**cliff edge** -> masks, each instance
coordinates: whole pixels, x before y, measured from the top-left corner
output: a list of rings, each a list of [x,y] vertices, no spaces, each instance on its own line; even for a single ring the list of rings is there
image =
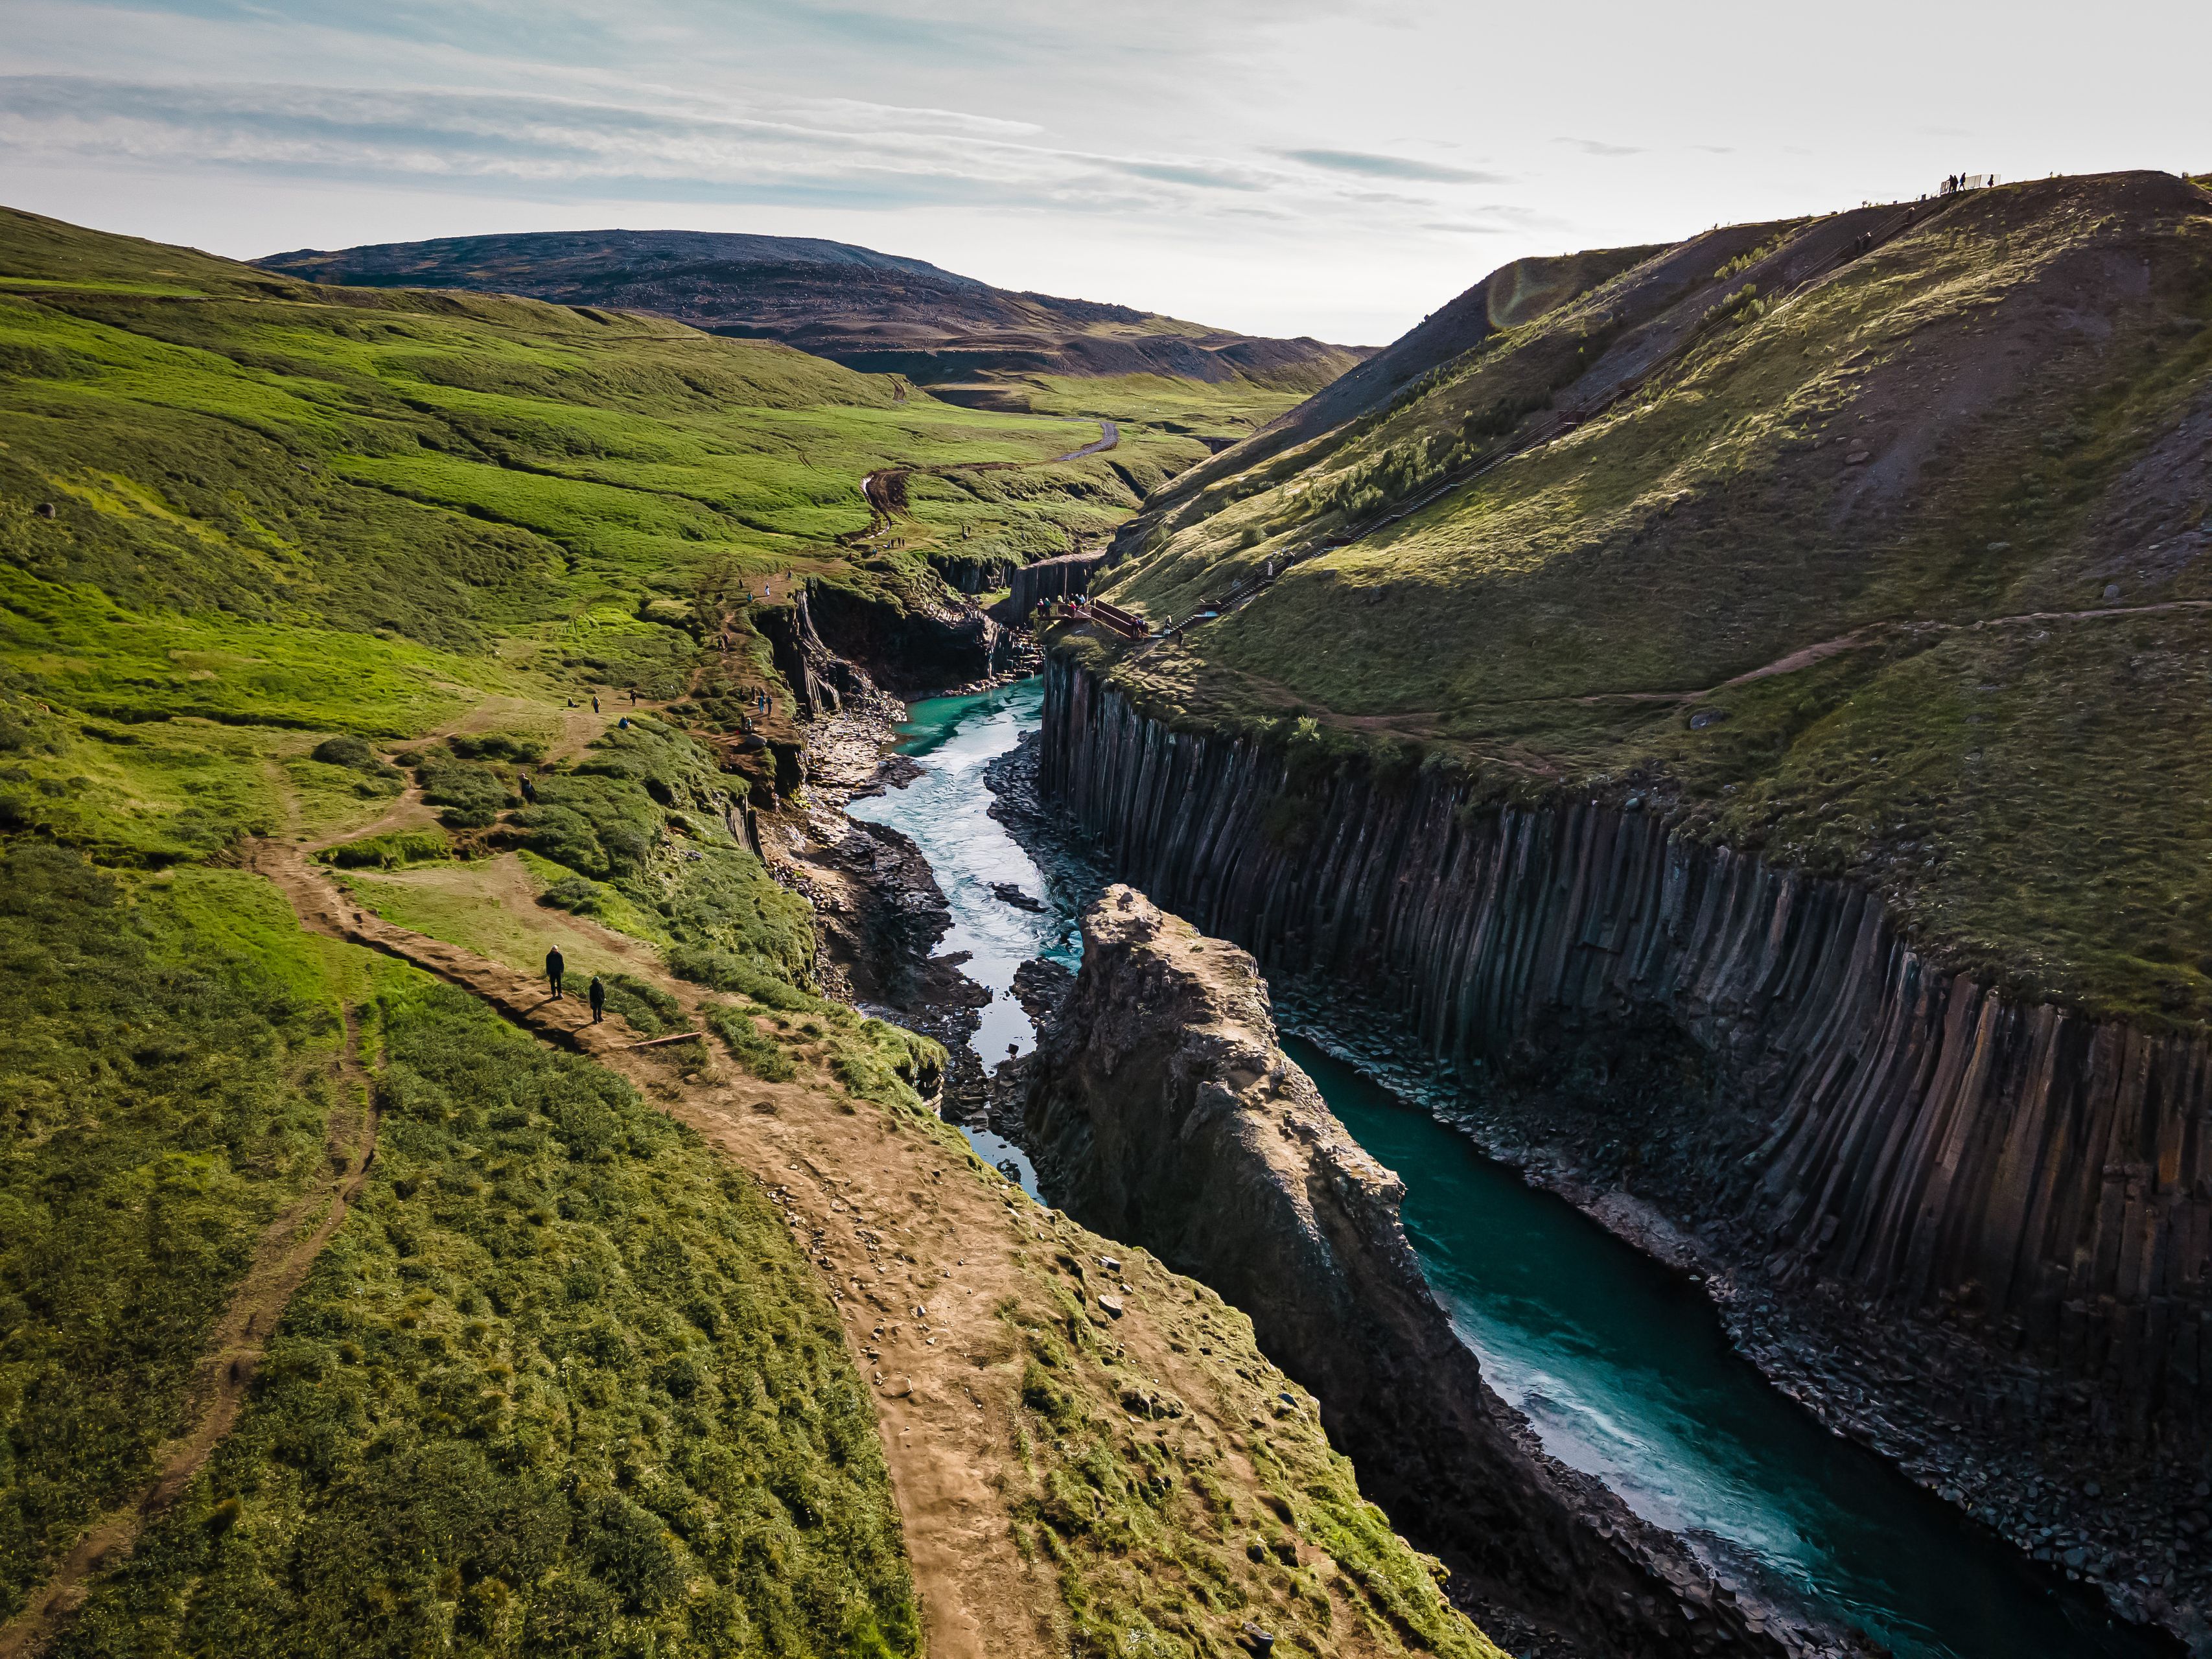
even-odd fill
[[[1278,1042],[1267,988],[1250,955],[1162,911],[1130,886],[1115,885],[1084,917],[1085,963],[1065,1005],[1040,1037],[1025,1116],[1032,1149],[1051,1194],[1085,1225],[1144,1245],[1249,1315],[1264,1352],[1319,1398],[1325,1425],[1397,1523],[1451,1564],[1457,1593],[1496,1631],[1518,1625],[1572,1642],[1576,1651],[1644,1655],[1831,1653],[1834,1640],[1735,1601],[1670,1536],[1640,1522],[1602,1487],[1542,1455],[1518,1417],[1492,1393],[1430,1289],[1399,1219],[1403,1185],[1356,1145]]]

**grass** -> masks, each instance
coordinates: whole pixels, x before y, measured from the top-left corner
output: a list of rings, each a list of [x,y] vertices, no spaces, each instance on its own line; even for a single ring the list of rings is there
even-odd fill
[[[773,1210],[754,1184],[610,1074],[516,1034],[463,994],[392,969],[378,998],[385,1117],[370,1189],[285,1316],[251,1405],[202,1477],[100,1590],[56,1650],[60,1654],[284,1653],[312,1646],[403,1656],[435,1648],[476,1653],[914,1654],[921,1646],[918,1612],[870,1407],[847,1358],[836,1320]]]
[[[17,842],[0,850],[0,948],[15,1008],[0,1036],[9,1135],[0,1164],[0,1610],[9,1614],[87,1522],[146,1479],[154,1447],[177,1425],[206,1332],[266,1223],[324,1166],[325,1121],[340,1103],[330,1062],[343,1034],[337,1004],[346,978],[265,884],[234,872],[189,869],[155,880],[115,877],[62,848]]]
[[[1331,1450],[1316,1420],[1315,1402],[1260,1354],[1248,1319],[1203,1287],[1165,1273],[1141,1255],[1127,1263],[1179,1351],[1212,1353],[1219,1422],[1243,1425],[1222,1438],[1128,1363],[1081,1289],[1107,1242],[1059,1222],[1036,1260],[1036,1292],[997,1310],[1022,1374],[1015,1510],[1018,1541],[1025,1555],[1056,1571],[1066,1613],[1069,1650],[1088,1659],[1138,1652],[1228,1658],[1241,1650],[1221,1639],[1227,1620],[1256,1623],[1276,1637],[1276,1653],[1321,1655],[1342,1650],[1344,1607],[1376,1644],[1477,1659],[1498,1659],[1498,1650],[1450,1608],[1439,1591],[1440,1566],[1407,1547],[1376,1508],[1361,1498],[1349,1462]]]
[[[1113,597],[1178,617],[1267,559],[1296,562],[1260,600],[1123,678],[1149,706],[1192,726],[1291,733],[1301,717],[1336,730],[1366,763],[1436,757],[1488,796],[1656,795],[1697,833],[1878,886],[1918,944],[1938,958],[2088,1009],[2167,1025],[2212,1020],[2212,911],[2199,891],[2195,830],[2170,805],[2204,793],[2196,679],[2212,624],[2197,611],[1951,631],[1995,618],[2101,608],[2212,598],[2201,544],[2212,498],[2183,461],[2212,352],[2212,226],[2202,192],[2151,174],[2041,182],[1978,194],[1907,236],[1799,291],[1755,265],[1802,226],[1676,301],[1686,344],[1655,378],[1601,418],[1369,535],[1361,526],[1474,457],[1503,451],[1521,423],[1652,320],[1628,276],[1486,342],[1377,411],[1211,488],[1165,520]],[[1859,629],[1875,647],[1809,671],[1728,689],[1730,679]],[[2097,313],[2098,340],[2051,322],[2059,297]],[[2098,276],[2114,259],[2145,274],[2139,295]]]
[[[283,1318],[236,1429],[128,1559],[100,1574],[57,1652],[913,1653],[921,1638],[869,1398],[800,1250],[751,1181],[607,1072],[543,1048],[465,999],[383,957],[309,936],[236,854],[257,834],[318,844],[359,899],[398,921],[532,972],[551,943],[642,1033],[674,1031],[688,1017],[649,958],[704,987],[714,1040],[753,1076],[894,1121],[1003,1189],[922,1102],[946,1066],[942,1048],[817,994],[811,915],[729,829],[752,787],[678,720],[727,730],[757,684],[792,705],[738,598],[734,653],[702,650],[735,594],[794,570],[899,614],[942,598],[928,555],[993,543],[1025,557],[1111,530],[1152,483],[1203,452],[1198,428],[1257,418],[1258,405],[1158,385],[1099,388],[1127,431],[1113,455],[1046,467],[918,476],[895,547],[850,555],[833,540],[867,522],[854,483],[872,468],[1041,459],[1076,447],[1065,422],[957,408],[776,347],[493,296],[314,289],[203,256],[0,212],[0,936],[19,1007],[0,1037],[0,1095],[17,1120],[0,1169],[0,1593],[16,1606],[91,1516],[137,1489],[258,1230],[322,1164],[346,1013],[366,1025],[383,1127],[366,1190]],[[1201,1604],[1311,1621],[1311,1587],[1243,1553],[1242,1466],[1189,1449],[1189,1490],[1092,1535],[1025,1518],[1091,1652],[1129,1614],[1163,1633]],[[1243,1449],[1292,1523],[1342,1563],[1380,1644],[1480,1650],[1309,1421]],[[992,1454],[1002,1478],[1090,1480],[1123,1409],[1113,1356],[1070,1331],[1054,1383],[1079,1418],[1052,1442]],[[601,733],[574,704],[617,685],[683,705]],[[411,776],[428,804],[380,823]],[[1212,1624],[1182,1650],[1226,1655]],[[1243,1381],[1271,1376],[1243,1337]],[[1135,1474],[1097,1490],[1133,1503]]]

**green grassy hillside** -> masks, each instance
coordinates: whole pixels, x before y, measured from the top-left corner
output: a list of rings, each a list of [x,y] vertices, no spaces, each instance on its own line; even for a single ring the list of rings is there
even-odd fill
[[[740,808],[804,812],[730,737],[766,692],[779,740],[798,735],[766,635],[789,622],[790,572],[889,613],[951,604],[929,558],[952,547],[1027,558],[1111,532],[1150,487],[1208,453],[1193,423],[1243,416],[1216,397],[1151,386],[1108,454],[1044,465],[1098,434],[1073,406],[1032,414],[963,408],[792,350],[635,316],[465,295],[319,289],[193,253],[0,212],[0,955],[13,995],[0,1063],[0,1646],[51,1633],[56,1652],[883,1655],[920,1651],[932,1594],[901,1528],[894,1462],[822,1242],[777,1209],[793,1161],[746,1155],[714,1103],[742,1086],[748,1114],[809,1113],[824,1162],[861,1158],[842,1138],[890,1135],[936,1194],[959,1184],[1036,1291],[1055,1271],[999,1237],[1028,1206],[926,1109],[916,1090],[942,1051],[821,995],[811,908],[745,843]],[[1284,1437],[1283,1462],[1222,1474],[1186,1500],[1128,1436],[1120,1347],[1092,1344],[1050,1393],[1054,1435],[1005,1434],[979,1448],[1029,1650],[1107,1653],[1149,1608],[1159,1652],[1227,1656],[1240,1616],[1297,1616],[1282,1651],[1490,1653],[1314,1430]],[[566,952],[573,981],[603,975],[621,1042],[707,1025],[714,1037],[594,1062],[554,1051],[449,983],[302,926],[321,901],[409,928],[464,985]],[[1035,1416],[1010,1344],[962,1385],[1012,1423]],[[1246,1334],[1207,1373],[1243,1421],[1263,1367]],[[869,538],[863,473],[914,468],[906,509]],[[1261,1495],[1283,1523],[1272,1553],[1239,1546]],[[935,1233],[868,1238],[895,1262],[947,1248]],[[1335,1575],[1324,1590],[1289,1529],[1301,1514]],[[1060,1502],[1087,1481],[1115,1507]],[[58,1585],[84,1599],[48,1619]]]
[[[1519,325],[1504,328],[1293,446],[1237,467],[1237,451],[1167,492],[1123,540],[1136,554],[1111,592],[1152,615],[1184,617],[1274,560],[1284,575],[1243,608],[1118,672],[1155,707],[1203,725],[1251,725],[1365,758],[1463,766],[1486,796],[1638,798],[1701,834],[1796,866],[1875,884],[1928,949],[2027,991],[2157,1022],[2212,1019],[2212,194],[2168,175],[2129,174],[2022,184],[1916,207],[1722,231],[1662,251]]]
[[[924,262],[816,239],[679,231],[601,230],[485,235],[270,255],[257,262],[262,268],[307,280],[372,288],[414,287],[526,295],[571,306],[647,312],[711,331],[776,339],[860,369],[902,374],[925,384],[1032,377],[1165,376],[1248,393],[1313,392],[1359,361],[1360,350],[1311,340],[1255,337],[1121,306],[997,289]]]
[[[680,696],[699,647],[691,599],[703,578],[731,590],[790,568],[829,573],[904,603],[936,584],[924,557],[937,544],[1025,559],[1055,553],[1125,519],[1142,488],[1206,453],[1202,442],[1159,426],[1133,425],[1111,455],[1034,471],[955,474],[917,493],[892,550],[848,562],[836,540],[868,526],[858,479],[881,466],[1048,459],[1096,437],[1097,427],[963,409],[769,343],[720,339],[661,320],[478,295],[323,289],[192,253],[0,211],[0,623],[6,642],[0,821],[161,857],[212,850],[242,829],[272,830],[282,821],[266,762],[313,746],[287,731],[405,737],[437,726],[489,694],[550,708],[597,684]]]

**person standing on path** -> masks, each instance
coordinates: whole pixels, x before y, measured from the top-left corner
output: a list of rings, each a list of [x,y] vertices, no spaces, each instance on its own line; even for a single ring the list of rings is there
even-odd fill
[[[545,972],[553,1000],[559,1000],[563,996],[562,983],[565,969],[564,959],[557,946],[549,949],[545,960]]]
[[[589,984],[588,992],[592,1023],[602,1023],[605,994],[605,987],[600,978],[595,975]]]
[[[599,696],[596,693],[592,696],[592,711],[595,714],[600,712],[600,704]]]

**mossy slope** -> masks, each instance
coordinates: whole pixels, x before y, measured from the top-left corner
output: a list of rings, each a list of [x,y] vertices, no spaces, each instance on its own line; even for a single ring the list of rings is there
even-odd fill
[[[1968,194],[1900,228],[1897,209],[1717,233],[1668,250],[1440,364],[1395,396],[1243,471],[1170,492],[1115,596],[1179,617],[1271,559],[1291,568],[1255,602],[1124,674],[1152,706],[1210,726],[1257,721],[1334,763],[1462,765],[1485,795],[1636,797],[1701,833],[1813,871],[1874,883],[1938,957],[2030,991],[2160,1023],[2212,1018],[2212,823],[2194,804],[2212,797],[2212,194],[2164,174],[2043,181]],[[1559,410],[1591,412],[1578,428],[1455,489],[1450,480],[1557,427]]]

